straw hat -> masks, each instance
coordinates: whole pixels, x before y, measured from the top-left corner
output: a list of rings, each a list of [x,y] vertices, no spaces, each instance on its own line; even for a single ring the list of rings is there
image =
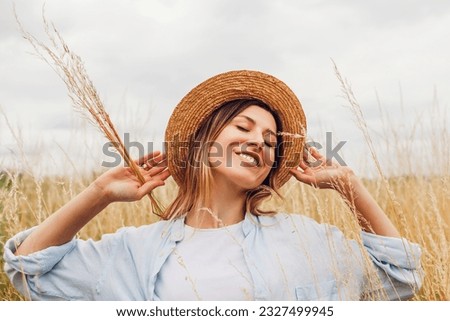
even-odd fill
[[[278,79],[270,75],[258,71],[240,70],[219,74],[203,82],[191,90],[180,102],[174,110],[169,120],[165,135],[165,139],[167,146],[168,167],[176,183],[180,185],[184,180],[184,175],[187,164],[187,143],[203,121],[216,109],[227,102],[238,99],[257,99],[268,105],[279,117],[282,127],[277,129],[282,139],[282,153],[276,170],[277,174],[276,187],[280,187],[290,179],[289,169],[299,165],[306,133],[306,119],[301,104],[296,96],[288,86]]]

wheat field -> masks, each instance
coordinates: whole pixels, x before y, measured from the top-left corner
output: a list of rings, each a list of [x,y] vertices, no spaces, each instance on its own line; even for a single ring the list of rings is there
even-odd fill
[[[401,232],[402,236],[421,245],[423,250],[422,265],[426,276],[422,288],[414,300],[450,300],[450,220],[448,211],[450,200],[449,186],[450,178],[447,172],[442,175],[412,175],[392,176],[387,179],[364,179],[364,183]],[[0,177],[0,252],[5,241],[14,234],[39,223],[87,186],[99,173],[92,173],[81,177],[67,176],[46,176],[38,178],[28,174],[3,170]],[[326,222],[336,225],[350,238],[358,238],[358,223],[341,199],[332,191],[317,190],[299,183],[292,179],[282,190],[284,199],[274,197],[264,206],[286,212],[306,214],[321,222]],[[112,204],[80,231],[79,237],[99,239],[102,234],[112,232],[123,226],[148,224],[158,219],[152,214],[150,201],[145,198],[139,202],[131,203]],[[0,275],[0,300],[23,300],[22,296],[18,294],[2,271]],[[156,190],[156,198],[166,206],[176,194],[176,185],[170,179],[165,186]],[[444,161],[442,165],[445,170]]]
[[[397,177],[389,179],[390,188],[396,198],[395,204],[390,203],[388,193],[382,182],[375,180],[366,180],[365,184],[387,212],[404,237],[421,245],[423,249],[422,263],[426,276],[422,288],[415,300],[450,300],[450,233],[448,228],[450,221],[447,212],[450,195],[448,189],[449,177]],[[3,173],[0,182],[0,208],[2,213],[0,224],[0,242],[2,246],[8,237],[41,221],[89,184],[91,177],[76,179],[68,177],[47,177],[41,180],[25,175]],[[295,213],[307,213],[319,221],[331,223],[338,226],[349,237],[356,238],[358,233],[357,223],[342,200],[331,191],[319,191],[291,180],[283,190],[286,199],[272,199],[265,206]],[[120,227],[132,225],[137,226],[154,222],[158,218],[150,213],[150,201],[145,197],[142,201],[132,204],[113,204],[82,229],[78,237],[99,239],[102,234],[112,232]],[[0,275],[0,300],[19,300],[23,299],[10,284],[3,271]],[[156,193],[158,199],[166,204],[175,196],[176,186],[172,181]]]
[[[449,185],[450,181],[449,140],[445,109],[432,108],[429,113],[407,127],[401,127],[401,132],[386,112],[380,109],[380,117],[383,121],[382,135],[372,141],[363,118],[356,121],[363,132],[371,153],[366,156],[365,162],[375,163],[378,173],[370,178],[362,178],[365,185],[399,230],[402,236],[420,245],[423,251],[422,264],[425,275],[423,286],[413,300],[450,300],[450,217],[449,213],[450,197]],[[90,184],[101,172],[88,172],[81,167],[76,170],[84,175],[34,175],[32,170],[16,170],[8,168],[1,168],[0,176],[0,265],[3,266],[3,246],[6,240],[18,232],[38,224]],[[291,179],[280,191],[284,198],[274,197],[263,206],[282,212],[306,214],[321,222],[326,222],[337,226],[350,238],[359,239],[359,227],[356,219],[336,192],[325,190],[318,190]],[[151,203],[147,197],[138,202],[113,204],[108,207],[81,230],[77,237],[99,239],[102,234],[113,232],[123,226],[150,224],[158,219],[151,211]],[[0,300],[25,300],[22,296],[15,290],[2,270],[0,274]],[[175,195],[177,187],[170,177],[165,186],[155,190],[155,197],[164,205],[168,205]],[[404,141],[401,137],[415,137],[418,135],[430,143],[417,147],[413,139]],[[389,167],[382,167],[378,162],[378,158],[389,157]],[[17,153],[17,163],[26,164],[30,162],[21,159],[25,153]],[[430,130],[423,130],[422,124],[433,124]],[[347,100],[352,101],[351,90],[344,88],[344,92],[351,93]],[[40,157],[45,159],[51,156],[43,152]],[[17,141],[17,146],[23,146],[23,142]],[[356,110],[360,108],[355,101]],[[11,131],[15,130],[9,125]]]

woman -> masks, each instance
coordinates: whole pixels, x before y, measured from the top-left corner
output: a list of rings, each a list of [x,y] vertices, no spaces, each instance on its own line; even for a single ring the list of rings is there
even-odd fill
[[[313,148],[302,157],[306,123],[301,105],[294,93],[281,81],[269,75],[253,71],[233,71],[210,78],[196,87],[186,95],[173,112],[166,130],[167,157],[157,151],[139,160],[146,183],[141,185],[128,168],[111,169],[99,177],[86,189],[37,227],[20,233],[7,242],[5,249],[6,272],[17,289],[31,299],[100,300],[323,300],[402,299],[410,298],[420,287],[420,247],[401,238],[397,230],[350,169],[328,161]],[[303,216],[264,211],[259,208],[261,202],[279,189],[292,175],[300,182],[322,188],[333,188],[344,198],[361,223],[363,248],[352,240],[347,240],[337,228],[320,224]],[[105,235],[98,242],[73,239],[77,232],[96,215],[113,202],[136,201],[163,184],[170,174],[179,186],[178,196],[162,215],[163,220],[147,226],[123,228],[113,234]]]

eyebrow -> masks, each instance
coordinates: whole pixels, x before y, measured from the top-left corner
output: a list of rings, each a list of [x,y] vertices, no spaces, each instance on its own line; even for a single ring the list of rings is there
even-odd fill
[[[256,124],[255,120],[248,116],[244,115],[239,115],[235,117],[243,117],[245,118],[254,125]],[[269,129],[266,129],[266,131],[270,132],[272,134],[276,137],[276,133]]]

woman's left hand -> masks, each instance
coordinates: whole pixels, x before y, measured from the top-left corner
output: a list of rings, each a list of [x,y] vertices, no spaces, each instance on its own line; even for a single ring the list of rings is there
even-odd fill
[[[390,237],[399,237],[400,235],[398,231],[358,178],[349,167],[341,165],[336,162],[328,160],[315,149],[311,147],[299,164],[299,168],[290,170],[293,176],[299,181],[312,186],[323,189],[333,189],[339,192],[351,209],[357,216],[361,227],[367,232]]]
[[[351,181],[355,176],[353,172],[349,167],[341,165],[338,163],[327,159],[314,148],[310,148],[308,152],[303,154],[304,156],[297,169],[291,169],[290,171],[297,180],[301,182],[321,189],[334,189],[342,193],[346,193],[351,185]]]

